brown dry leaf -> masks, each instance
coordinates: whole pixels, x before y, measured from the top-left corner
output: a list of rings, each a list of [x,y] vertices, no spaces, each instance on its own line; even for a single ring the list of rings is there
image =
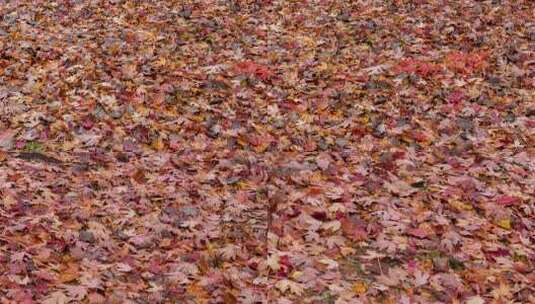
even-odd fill
[[[0,162],[2,162],[7,159],[8,155],[5,151],[0,150]]]
[[[60,291],[58,291],[51,293],[49,296],[42,301],[43,304],[66,304],[70,302],[71,301],[65,294]]]
[[[393,193],[402,197],[410,196],[412,194],[418,191],[418,190],[402,180],[398,179],[397,179],[392,182],[389,182],[385,183],[385,187]]]
[[[72,281],[77,280],[80,276],[79,269],[77,265],[75,264],[68,264],[67,267],[62,270],[61,271],[59,277],[59,282],[64,283],[68,283]]]
[[[140,169],[139,169],[137,170],[136,170],[132,177],[137,182],[141,184],[146,182],[146,177],[144,171]]]
[[[290,293],[299,296],[304,293],[304,287],[300,284],[292,281],[290,280],[284,279],[279,281],[278,281],[275,286],[275,287],[283,293],[289,292]]]

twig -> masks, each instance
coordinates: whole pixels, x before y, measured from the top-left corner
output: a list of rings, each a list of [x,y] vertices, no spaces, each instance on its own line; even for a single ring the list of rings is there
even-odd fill
[[[378,264],[381,275],[384,275],[382,268],[380,259],[379,258],[378,256],[377,258]]]

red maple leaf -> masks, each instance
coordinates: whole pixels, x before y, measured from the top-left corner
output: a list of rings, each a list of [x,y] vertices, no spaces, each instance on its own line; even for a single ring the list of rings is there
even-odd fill
[[[483,51],[466,53],[456,51],[458,52],[453,52],[446,55],[445,60],[446,67],[455,72],[463,74],[470,74],[484,70],[488,66],[487,59],[489,55],[488,52]]]
[[[237,74],[241,75],[252,76],[256,77],[264,81],[270,79],[274,74],[269,68],[263,65],[254,62],[250,60],[246,60],[238,63],[234,65],[234,70]]]
[[[457,105],[461,103],[465,98],[466,97],[464,93],[465,92],[463,92],[459,90],[454,90],[456,91],[451,92],[447,98],[447,101],[455,105]]]
[[[398,73],[413,73],[418,75],[422,77],[428,77],[438,73],[441,69],[440,66],[434,63],[422,60],[414,59],[411,58],[400,61],[396,67],[394,67],[394,71]]]

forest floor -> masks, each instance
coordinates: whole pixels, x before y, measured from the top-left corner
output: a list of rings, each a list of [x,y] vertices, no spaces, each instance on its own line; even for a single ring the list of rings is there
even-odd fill
[[[0,1],[0,303],[94,303],[468,303],[535,303],[534,247],[535,179],[535,1],[448,1],[212,0],[180,1],[78,0],[60,1]]]

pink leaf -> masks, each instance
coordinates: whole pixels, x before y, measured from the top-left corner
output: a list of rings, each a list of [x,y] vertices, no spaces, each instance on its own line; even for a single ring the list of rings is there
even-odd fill
[[[451,92],[449,96],[447,98],[448,102],[454,104],[458,104],[465,99],[465,95],[462,91],[458,90],[454,90],[456,91]]]
[[[411,228],[413,229],[409,229],[407,232],[409,235],[420,238],[427,238],[429,235],[428,231],[425,230],[420,228]]]
[[[520,198],[515,196],[502,195],[496,198],[496,203],[501,204],[499,205],[508,206],[517,205],[522,202]]]

